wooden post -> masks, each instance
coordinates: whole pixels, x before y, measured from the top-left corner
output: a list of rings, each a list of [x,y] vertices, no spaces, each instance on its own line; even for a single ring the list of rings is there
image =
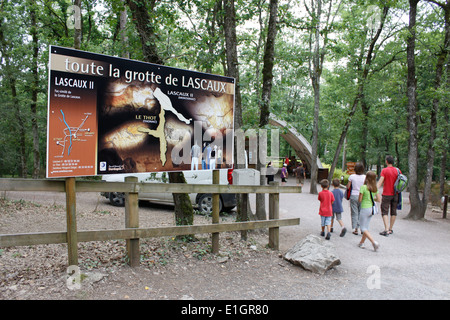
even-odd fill
[[[244,222],[249,220],[248,213],[251,212],[251,209],[249,205],[249,194],[247,193],[243,193],[245,194],[240,194],[240,199],[241,203],[240,205],[241,209],[245,212],[245,216],[244,214],[241,214],[241,220],[238,222]],[[243,241],[247,241],[248,237],[248,230],[242,230],[241,233],[241,240]]]
[[[212,218],[212,223],[214,224],[218,224],[220,219],[219,216],[220,210],[219,206],[220,202],[220,196],[217,192],[212,195],[212,202],[213,207]],[[217,253],[219,252],[219,233],[212,233],[212,253],[216,254]],[[213,170],[213,184],[219,184],[220,182],[220,170],[215,169],[217,170]]]
[[[447,214],[448,200],[448,195],[445,195],[444,197],[443,212],[443,219],[446,219],[447,218]]]
[[[77,234],[76,211],[76,185],[74,177],[70,177],[65,179],[66,205],[67,234],[68,254],[68,260],[69,266],[74,265],[78,266]]]
[[[279,193],[270,193],[269,196],[269,219],[279,219]],[[273,249],[278,250],[279,248],[279,227],[275,227],[273,228],[269,228],[269,242],[268,246]],[[272,186],[278,186],[279,183],[274,181],[269,184]]]
[[[139,228],[139,209],[138,192],[126,192],[125,195],[125,228]],[[140,250],[139,248],[140,244],[139,237],[135,239],[130,239],[126,240],[127,253],[129,260],[129,265],[132,267],[138,267],[140,264]],[[126,177],[124,182],[138,182],[138,177]]]

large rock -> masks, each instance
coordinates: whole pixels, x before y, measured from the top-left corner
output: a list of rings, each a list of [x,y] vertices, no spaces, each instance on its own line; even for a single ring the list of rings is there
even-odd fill
[[[331,267],[342,264],[336,252],[334,245],[329,241],[315,235],[309,235],[297,243],[289,250],[285,253],[284,258],[295,265],[299,265],[305,269],[316,273],[323,274]]]

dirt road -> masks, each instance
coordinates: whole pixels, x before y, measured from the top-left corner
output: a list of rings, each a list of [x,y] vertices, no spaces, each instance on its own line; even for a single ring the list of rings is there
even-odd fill
[[[320,276],[293,265],[279,257],[306,235],[320,233],[319,205],[316,195],[309,194],[309,185],[305,184],[303,194],[280,194],[280,218],[301,217],[300,226],[280,228],[280,252],[264,248],[268,238],[266,232],[251,232],[249,242],[241,242],[238,233],[221,234],[221,253],[217,256],[209,254],[209,235],[199,235],[199,242],[181,244],[171,238],[141,240],[141,268],[130,269],[124,260],[124,241],[83,243],[79,245],[80,268],[84,278],[79,289],[71,291],[67,284],[67,250],[65,245],[55,245],[9,248],[0,248],[0,299],[193,299],[197,300],[222,299],[250,300],[255,299],[282,300],[303,299],[450,299],[450,219],[443,220],[440,213],[428,212],[426,221],[404,220],[409,208],[409,200],[405,197],[403,210],[399,212],[393,235],[386,237],[377,234],[384,229],[380,215],[372,219],[370,229],[380,245],[379,252],[356,247],[361,237],[348,232],[344,238],[339,238],[340,226],[336,227],[330,241],[335,245],[342,264]],[[28,193],[8,192],[1,194],[2,202],[0,213],[0,233],[65,231],[65,194],[55,193]],[[110,205],[97,194],[79,193],[77,197],[77,222],[79,230],[122,228],[124,223],[124,210]],[[173,224],[172,208],[142,204],[140,208],[140,226],[145,227]],[[349,204],[344,200],[344,224],[351,230]],[[208,222],[207,218],[196,216],[196,223]],[[223,216],[224,220],[234,220],[233,216]]]

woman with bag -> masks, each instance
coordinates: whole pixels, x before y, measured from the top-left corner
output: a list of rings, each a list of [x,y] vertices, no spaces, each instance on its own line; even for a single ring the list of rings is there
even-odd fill
[[[358,162],[355,166],[355,173],[350,175],[348,184],[346,189],[351,189],[350,199],[351,218],[352,224],[353,234],[358,235],[359,221],[360,209],[360,205],[358,201],[359,194],[360,188],[364,183],[365,179],[364,171],[364,167],[362,163]]]
[[[360,187],[359,200],[361,206],[360,215],[360,219],[359,223],[361,228],[361,231],[363,235],[360,242],[358,246],[361,248],[365,248],[364,242],[367,238],[371,242],[375,252],[379,248],[379,244],[373,238],[369,232],[369,226],[372,216],[378,213],[378,208],[375,202],[380,202],[381,200],[377,187],[376,174],[372,171],[368,171],[366,174],[366,178],[363,186]]]

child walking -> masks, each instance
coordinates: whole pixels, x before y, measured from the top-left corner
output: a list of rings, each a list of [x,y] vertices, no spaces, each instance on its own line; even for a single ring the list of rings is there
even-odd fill
[[[325,226],[327,229],[327,234],[325,238],[326,240],[330,240],[331,234],[331,220],[333,215],[332,204],[335,200],[332,192],[328,190],[329,186],[328,180],[324,179],[320,181],[320,183],[322,190],[317,197],[320,202],[319,214],[321,217],[321,227],[322,229],[321,236],[325,236]]]
[[[380,196],[377,189],[376,174],[372,171],[367,172],[365,181],[363,186],[360,187],[359,201],[361,205],[360,218],[359,222],[363,235],[360,242],[358,246],[365,249],[364,243],[367,238],[371,242],[375,251],[377,251],[379,247],[379,243],[374,240],[369,231],[369,227],[370,221],[373,215],[372,208],[373,204],[372,199],[375,201],[380,202]]]
[[[333,179],[332,183],[334,188],[333,187],[332,193],[334,197],[335,201],[332,203],[332,207],[333,215],[331,222],[331,232],[333,232],[333,226],[335,217],[342,229],[341,230],[340,237],[341,237],[345,236],[347,229],[346,229],[342,220],[342,214],[343,210],[342,201],[344,195],[343,191],[339,189],[340,184],[340,180],[338,179]]]

